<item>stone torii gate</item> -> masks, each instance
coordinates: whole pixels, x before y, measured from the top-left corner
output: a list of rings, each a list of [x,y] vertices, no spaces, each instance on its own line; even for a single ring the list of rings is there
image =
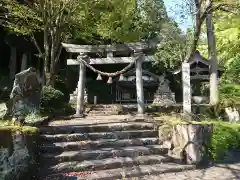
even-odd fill
[[[113,45],[79,45],[62,43],[62,45],[66,50],[68,52],[72,54],[77,52],[78,56],[77,59],[67,59],[67,65],[79,65],[79,78],[77,88],[78,89],[77,94],[77,105],[76,112],[75,116],[79,117],[83,117],[84,107],[84,96],[86,69],[86,64],[92,65],[97,64],[113,64],[130,63],[135,62],[136,72],[136,82],[137,100],[137,104],[138,114],[142,116],[145,112],[144,107],[144,94],[143,90],[142,69],[142,63],[152,61],[154,60],[154,56],[148,56],[144,54],[144,50],[151,49],[151,48],[148,44],[140,43],[121,44]],[[102,53],[107,52],[107,56],[104,58],[90,58],[89,55],[91,53]],[[128,57],[114,57],[114,52],[129,52],[132,54]],[[88,63],[87,64],[83,63],[83,61]]]

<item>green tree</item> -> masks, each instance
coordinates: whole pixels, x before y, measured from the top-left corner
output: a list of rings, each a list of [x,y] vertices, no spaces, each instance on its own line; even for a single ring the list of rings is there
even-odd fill
[[[94,1],[84,0],[80,1],[74,0],[36,0],[30,3],[21,4],[14,0],[6,0],[6,16],[4,26],[6,28],[11,32],[28,37],[33,41],[39,53],[39,57],[43,59],[44,69],[44,74],[48,74],[48,79],[47,84],[54,86],[56,70],[56,64],[58,63],[61,52],[61,42],[65,42],[72,39],[79,39],[85,42],[91,41],[97,43],[92,39],[105,39],[110,40],[110,43],[115,42],[129,42],[138,41],[142,39],[146,39],[153,35],[155,31],[159,31],[161,22],[165,18],[159,14],[165,10],[162,0],[158,0],[144,1],[138,8],[135,0],[113,0],[100,0]],[[35,37],[35,32],[42,32],[43,36],[43,40],[39,42]]]
[[[240,56],[240,42],[239,38],[240,34],[240,19],[239,10],[235,8],[232,8],[228,11],[222,11],[220,10],[215,12],[213,18],[215,27],[216,43],[217,47],[218,63],[223,66],[225,67],[225,72],[222,79],[229,82],[230,83],[239,83],[240,71],[239,72],[240,66],[239,60]],[[201,52],[202,54],[207,55],[207,45],[206,38],[203,38],[198,48]],[[233,4],[236,8],[238,5],[235,0]],[[202,31],[206,31],[206,27],[204,27]]]
[[[160,35],[159,35],[161,40],[158,48],[156,53],[157,59],[156,63],[155,61],[153,66],[156,66],[158,70],[162,72],[175,70],[181,66],[181,62],[184,61],[187,51],[189,45],[190,39],[192,35],[191,31],[186,32],[186,33],[182,32],[177,23],[170,19],[169,20],[169,21],[164,23],[161,30]]]

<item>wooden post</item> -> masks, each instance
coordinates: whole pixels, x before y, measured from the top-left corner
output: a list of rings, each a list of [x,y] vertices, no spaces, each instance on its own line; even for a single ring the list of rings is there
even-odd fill
[[[184,115],[188,116],[191,115],[191,90],[190,73],[190,64],[185,62],[183,62],[182,65],[182,79],[183,95],[183,111]]]
[[[27,57],[28,59],[27,53],[23,53],[22,56],[21,67],[21,71],[22,71],[26,69],[27,69]]]
[[[143,88],[142,71],[142,63],[144,59],[144,55],[143,55],[141,56],[140,57],[140,58],[136,60],[136,83],[137,99],[137,104],[138,114],[144,114],[144,95]]]
[[[76,115],[77,117],[81,117],[83,116],[84,108],[84,97],[85,81],[85,68],[86,68],[84,64],[80,62],[79,65],[79,76],[78,85],[77,100]],[[82,59],[84,57],[80,54],[78,57],[78,59]]]

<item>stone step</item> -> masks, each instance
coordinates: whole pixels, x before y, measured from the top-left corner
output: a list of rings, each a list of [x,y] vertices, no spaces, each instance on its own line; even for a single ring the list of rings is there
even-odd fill
[[[197,168],[193,165],[181,165],[174,163],[165,163],[161,164],[147,165],[142,165],[131,167],[126,167],[122,168],[112,169],[97,171],[92,171],[94,172],[89,171],[74,173],[76,172],[61,174],[57,174],[46,177],[41,180],[53,179],[55,178],[59,180],[72,180],[70,179],[79,180],[86,180],[84,179],[93,180],[108,180],[121,179],[138,177],[146,175],[155,175],[159,174],[168,173],[180,172],[186,170],[191,170]]]
[[[63,125],[53,126],[44,126],[40,127],[40,130],[41,134],[66,134],[81,133],[100,132],[111,132],[116,131],[135,130],[153,130],[154,126],[152,123],[148,123],[138,122],[140,123],[135,122],[117,123],[107,123],[101,124],[101,123],[94,125],[89,125],[85,124],[85,125],[81,123],[81,125],[73,124],[75,125],[69,125],[65,122],[63,121],[64,124]]]
[[[40,148],[41,152],[48,153],[60,152],[67,151],[87,150],[90,150],[102,148],[110,148],[132,146],[138,146],[151,145],[155,145],[159,143],[159,139],[157,138],[138,138],[134,139],[120,139],[122,140],[114,139],[105,139],[94,141],[89,140],[85,141],[67,142],[60,142],[49,144],[43,144]]]
[[[43,168],[42,171],[44,174],[63,173],[69,172],[90,171],[97,171],[107,169],[111,169],[125,167],[130,167],[140,165],[146,165],[164,163],[173,161],[172,160],[172,158],[168,156],[155,155],[152,155],[148,156],[140,156],[132,158],[130,157],[124,157],[110,158],[98,160],[93,160],[78,162],[80,161],[73,161],[60,163],[56,165],[50,166],[48,165]]]
[[[129,139],[142,137],[141,138],[153,137],[157,137],[158,135],[158,131],[148,130],[134,130],[132,131],[124,131],[106,132],[102,132],[84,133],[64,134],[60,134],[48,135],[46,134],[40,135],[41,140],[45,142],[64,142],[77,141],[88,140],[107,139]]]
[[[102,115],[100,116],[109,115],[117,115],[118,113],[119,112],[114,110],[114,111],[109,110],[111,111],[107,110],[109,111],[104,110],[102,111],[93,110],[91,111],[90,111],[86,114],[90,115],[88,114],[97,115]]]
[[[42,158],[41,159],[43,163],[51,164],[69,161],[73,161],[94,160],[98,160],[107,158],[122,157],[134,157],[146,155],[150,155],[155,154],[164,155],[168,153],[168,149],[164,148],[160,145],[149,145],[147,146],[130,146],[126,147],[110,148],[103,148],[96,150],[87,150],[69,151],[65,151],[61,153],[46,153],[42,154]]]
[[[88,109],[93,110],[100,110],[98,111],[103,110],[120,110],[121,108],[122,107],[110,106],[93,106],[91,107],[87,107],[86,109],[90,110]]]
[[[98,104],[96,105],[92,105],[92,108],[118,108],[122,105],[118,105],[106,104]]]
[[[119,110],[112,108],[94,108],[90,110],[90,112],[95,111],[97,112],[102,111],[106,111],[111,112],[116,111],[116,112]]]

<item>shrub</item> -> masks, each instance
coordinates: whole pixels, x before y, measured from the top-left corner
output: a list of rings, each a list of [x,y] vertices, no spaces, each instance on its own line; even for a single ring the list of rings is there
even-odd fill
[[[223,159],[228,150],[233,149],[240,148],[240,125],[238,124],[234,124],[222,122],[216,122],[215,125],[214,131],[212,136],[211,143],[210,151],[212,156],[214,160],[219,160]]]
[[[63,107],[64,105],[64,94],[60,91],[53,88],[49,86],[44,86],[42,90],[41,97],[41,110],[44,112],[53,112],[58,109]]]
[[[239,102],[240,100],[240,85],[236,84],[221,84],[219,91],[220,91],[220,98],[223,100],[228,100],[234,102]]]
[[[64,101],[67,102],[69,101],[69,92],[70,94],[68,87],[67,89],[66,77],[65,73],[61,73],[58,75],[56,75],[55,88],[56,89],[61,91],[62,93],[63,91],[64,97]]]
[[[220,96],[220,100],[218,104],[207,109],[206,110],[203,114],[207,116],[208,117],[213,118],[224,119],[225,113],[225,108],[228,107],[237,107],[240,103],[240,85],[234,84],[221,84],[220,89],[219,87]]]

